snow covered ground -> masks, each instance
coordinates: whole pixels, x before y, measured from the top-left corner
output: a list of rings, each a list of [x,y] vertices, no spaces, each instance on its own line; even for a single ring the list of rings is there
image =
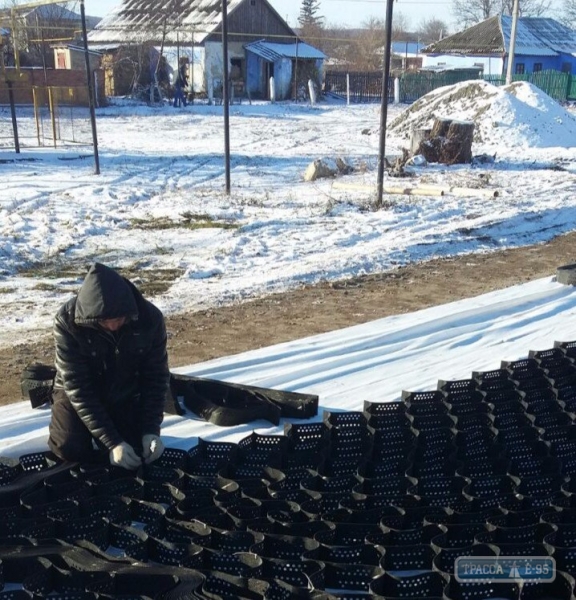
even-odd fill
[[[114,106],[97,110],[102,175],[96,177],[87,147],[34,148],[36,127],[32,113],[23,108],[18,115],[23,151],[17,158],[12,149],[10,111],[0,109],[0,345],[4,346],[48,331],[56,308],[77,289],[85,269],[94,259],[126,270],[138,283],[161,278],[168,282],[154,300],[167,313],[219,306],[309,283],[389,270],[401,265],[434,257],[538,243],[573,229],[576,213],[576,119],[532,86],[520,90],[477,95],[478,130],[492,132],[473,147],[474,153],[497,154],[495,163],[478,166],[429,166],[415,169],[417,182],[497,189],[500,196],[488,200],[480,194],[469,197],[388,195],[384,210],[372,211],[379,141],[379,107],[375,105],[349,106],[338,105],[244,104],[231,107],[232,194],[224,195],[223,130],[222,107],[190,106],[184,109]],[[357,168],[353,174],[336,179],[304,183],[303,172],[312,160],[322,157],[347,157]],[[466,105],[445,102],[419,106],[425,117],[469,118],[470,99]],[[395,154],[408,145],[406,131],[393,129],[387,140],[387,154]],[[76,118],[77,138],[90,140],[88,120]],[[389,111],[391,121],[408,108],[392,106]]]

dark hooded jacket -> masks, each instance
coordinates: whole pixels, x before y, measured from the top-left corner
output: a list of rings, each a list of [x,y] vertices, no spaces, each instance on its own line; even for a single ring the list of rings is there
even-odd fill
[[[143,435],[149,433],[159,435],[169,378],[166,344],[166,332],[162,312],[146,300],[133,284],[113,270],[97,262],[91,267],[77,296],[64,304],[56,315],[54,329],[57,374],[55,384],[56,392],[63,391],[91,434],[109,450],[123,441],[114,425],[113,415],[131,409]],[[109,332],[99,327],[98,320],[127,317],[127,323],[115,333]]]

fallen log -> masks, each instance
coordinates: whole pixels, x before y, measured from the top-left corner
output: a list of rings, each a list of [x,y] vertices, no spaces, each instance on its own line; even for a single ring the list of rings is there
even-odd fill
[[[412,187],[410,186],[384,186],[384,192],[391,194],[419,195],[438,196],[442,196],[445,194],[445,190],[439,189],[434,190],[428,188],[424,189],[417,186]],[[377,190],[376,186],[363,184],[348,184],[334,181],[333,188],[337,189],[376,192]]]
[[[386,193],[436,196],[451,195],[463,197],[471,197],[475,196],[490,197],[499,197],[500,192],[497,190],[482,188],[470,188],[455,186],[451,187],[443,186],[438,186],[431,184],[421,184],[413,186],[383,186]],[[372,191],[377,191],[376,186],[365,184],[346,183],[337,181],[333,183],[333,188],[345,190]]]

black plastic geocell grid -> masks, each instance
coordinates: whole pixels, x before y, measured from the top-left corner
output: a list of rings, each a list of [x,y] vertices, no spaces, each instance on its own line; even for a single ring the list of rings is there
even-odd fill
[[[502,364],[500,369],[475,373],[467,380],[439,381],[438,390],[402,393],[401,403],[365,402],[362,411],[342,413],[326,412],[322,423],[286,424],[284,436],[249,435],[237,444],[201,440],[188,451],[168,448],[156,463],[133,473],[101,465],[61,465],[45,453],[24,455],[15,466],[0,463],[0,598],[82,598],[249,598],[259,599],[326,598],[442,598],[446,600],[504,598],[516,600],[574,599],[576,564],[576,342],[558,344],[550,350],[530,353],[527,359]],[[458,583],[453,572],[458,556],[554,556],[558,571],[554,583]]]

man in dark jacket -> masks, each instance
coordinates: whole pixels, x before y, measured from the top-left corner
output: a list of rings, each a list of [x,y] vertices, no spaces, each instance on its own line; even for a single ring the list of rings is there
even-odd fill
[[[162,313],[141,294],[134,285],[110,268],[96,262],[90,269],[77,296],[65,303],[56,315],[54,329],[57,371],[51,420],[49,428],[49,448],[60,458],[67,461],[90,462],[95,460],[94,445],[108,451],[111,464],[128,469],[135,469],[158,458],[164,450],[160,434],[164,403],[169,381],[165,326]]]
[[[174,94],[173,107],[179,107],[182,103],[185,108],[187,105],[186,94],[185,89],[188,85],[187,73],[186,72],[188,67],[188,63],[182,63],[179,68],[174,87]]]

